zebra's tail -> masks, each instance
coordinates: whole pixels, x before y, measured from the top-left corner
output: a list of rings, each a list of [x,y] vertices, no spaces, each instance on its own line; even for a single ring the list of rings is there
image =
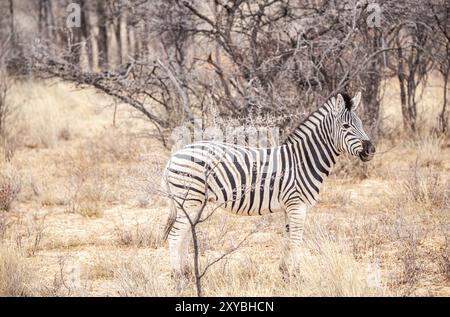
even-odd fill
[[[173,202],[171,202],[170,205],[170,213],[165,227],[163,237],[163,241],[166,241],[172,228],[175,223],[177,216],[177,210]]]
[[[176,220],[177,216],[177,209],[173,200],[173,199],[170,194],[170,190],[167,177],[167,167],[169,166],[170,162],[171,161],[169,161],[165,169],[161,182],[161,187],[164,193],[169,196],[168,199],[169,199],[170,213],[166,224],[164,230],[163,237],[163,241],[166,241],[173,226]]]

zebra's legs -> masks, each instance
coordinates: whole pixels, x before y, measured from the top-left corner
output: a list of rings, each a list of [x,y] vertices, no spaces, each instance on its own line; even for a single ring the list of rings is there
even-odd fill
[[[307,207],[304,203],[300,205],[296,206],[287,210],[289,221],[289,226],[290,242],[293,247],[297,246],[301,244],[303,239],[304,226],[306,218]]]
[[[283,275],[286,275],[288,271],[287,265],[287,261],[286,261],[289,255],[289,249],[290,237],[289,230],[290,232],[289,223],[289,219],[286,211],[284,211],[285,221],[285,225],[283,229],[282,244],[282,254],[279,265],[279,268]]]
[[[178,276],[185,275],[189,272],[187,261],[189,242],[190,241],[189,237],[191,226],[186,216],[178,214],[175,223],[170,232],[168,237],[169,245],[170,261],[173,273]],[[179,213],[183,213],[180,210]]]
[[[183,205],[183,208],[178,205],[176,212],[176,219],[168,235],[169,245],[170,261],[173,272],[176,275],[182,275],[187,276],[191,272],[189,263],[187,262],[188,256],[189,243],[192,241],[191,223],[189,219],[194,222],[203,203],[197,199],[195,200],[186,198],[186,200]]]
[[[287,225],[288,231],[288,242],[285,241],[284,248],[283,257],[281,261],[280,268],[283,273],[284,274],[291,270],[288,268],[291,266],[296,266],[297,261],[299,254],[301,244],[302,244],[304,228],[307,210],[307,206],[304,204],[300,204],[287,208],[286,213],[288,220]]]

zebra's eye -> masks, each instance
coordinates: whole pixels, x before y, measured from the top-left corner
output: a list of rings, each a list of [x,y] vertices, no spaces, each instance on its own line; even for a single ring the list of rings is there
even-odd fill
[[[346,130],[347,129],[351,127],[350,126],[348,123],[344,123],[343,126]]]

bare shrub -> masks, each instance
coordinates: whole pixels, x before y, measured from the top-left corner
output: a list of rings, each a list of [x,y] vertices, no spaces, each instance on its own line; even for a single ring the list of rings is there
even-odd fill
[[[395,231],[393,233],[396,238],[396,241],[400,242],[400,246],[397,254],[397,258],[401,264],[399,278],[393,282],[402,284],[406,287],[403,291],[404,295],[410,295],[416,288],[418,283],[424,272],[425,264],[423,261],[423,257],[420,249],[428,234],[428,229],[422,226],[418,223],[416,221],[405,218],[399,215],[395,225],[392,229]]]
[[[32,274],[32,270],[29,265],[25,261],[23,255],[16,249],[0,245],[0,296],[33,296]]]
[[[48,296],[52,297],[61,296],[78,296],[83,295],[83,290],[79,284],[81,282],[80,278],[81,276],[79,271],[75,268],[70,266],[68,262],[69,258],[66,256],[58,256],[58,269],[55,273],[53,277],[52,283],[49,285],[42,285],[39,291],[40,296]]]
[[[24,218],[20,216],[11,225],[11,229],[10,238],[15,244],[19,248],[25,250],[28,256],[34,256],[40,248],[43,239],[45,234],[46,225],[45,222],[47,214],[39,215],[36,212],[28,215]]]
[[[85,217],[90,218],[98,218],[103,216],[103,209],[101,204],[103,200],[103,184],[99,183],[99,180],[94,180],[93,182],[87,183],[82,184],[82,188],[78,188],[76,197],[72,200],[71,204],[73,212],[75,212]]]
[[[376,253],[377,248],[386,243],[390,242],[393,238],[386,233],[386,229],[393,225],[390,223],[392,222],[391,218],[384,215],[378,216],[366,217],[359,217],[351,219],[350,230],[350,241],[355,259],[363,259],[366,254],[373,255]]]
[[[46,227],[45,223],[46,215],[40,217],[36,214],[33,214],[27,225],[27,233],[29,241],[29,245],[27,251],[30,256],[34,256],[39,249],[43,238]]]
[[[420,256],[418,252],[418,243],[415,239],[412,239],[404,241],[404,248],[399,257],[401,261],[402,265],[402,270],[400,279],[400,283],[406,284],[407,287],[404,294],[408,295],[412,293],[421,275],[423,269],[423,265],[420,260]]]
[[[13,168],[6,168],[0,172],[0,210],[9,211],[12,203],[16,200],[21,188],[21,179],[17,171]]]

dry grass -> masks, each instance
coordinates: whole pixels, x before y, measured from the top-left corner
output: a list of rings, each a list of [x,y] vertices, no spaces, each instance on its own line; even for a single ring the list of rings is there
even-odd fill
[[[141,223],[136,219],[132,226],[125,224],[123,218],[121,218],[121,222],[115,226],[116,243],[118,246],[125,247],[150,248],[156,249],[160,247],[164,244],[162,233],[163,233],[164,225],[161,221],[153,221],[145,223]]]
[[[448,189],[442,180],[439,170],[436,170],[428,168],[424,170],[418,169],[416,165],[411,165],[410,172],[406,174],[401,188],[407,201],[412,204],[416,204],[420,207],[443,206],[447,200],[449,194]]]
[[[113,279],[115,276],[115,272],[114,268],[110,263],[100,260],[96,260],[96,262],[88,267],[87,270],[86,274],[86,278],[92,280],[104,280]]]
[[[14,129],[17,136],[16,141],[18,147],[22,146],[33,148],[41,147],[42,148],[49,148],[57,146],[61,135],[68,135],[68,118],[63,115],[64,111],[59,105],[58,95],[54,94],[50,94],[44,85],[36,85],[29,82],[15,84],[10,95],[13,100],[9,100],[10,104],[21,105],[18,111],[16,121],[14,125]]]
[[[20,251],[14,248],[0,245],[0,296],[29,296],[33,294],[33,280],[37,277],[33,275],[33,271],[25,261]]]
[[[439,271],[444,277],[449,283],[450,279],[450,249],[448,235],[445,238],[444,243],[439,249],[439,251],[436,256],[437,256],[437,259],[439,267]]]
[[[445,138],[441,137],[426,136],[426,137],[419,138],[416,142],[415,146],[417,147],[417,163],[419,166],[432,167],[441,167],[444,160],[442,148],[444,147],[445,143]]]
[[[51,296],[96,295],[121,296],[191,296],[196,294],[191,282],[176,283],[171,279],[167,246],[160,237],[167,215],[167,204],[149,195],[159,185],[159,172],[169,153],[156,140],[136,137],[142,125],[125,111],[118,111],[117,127],[112,127],[112,109],[108,108],[110,100],[97,96],[90,90],[79,91],[65,84],[19,83],[13,88],[12,101],[22,106],[23,115],[17,125],[16,150],[7,169],[4,164],[1,169],[15,171],[13,178],[6,178],[0,184],[19,182],[21,190],[13,197],[10,212],[0,212],[0,294],[16,296],[33,295]],[[402,124],[397,112],[399,106],[391,91],[385,95],[383,114],[386,118],[386,132],[377,145],[378,155],[368,164],[363,165],[352,158],[344,158],[324,186],[320,202],[308,215],[304,243],[294,254],[289,279],[284,279],[279,269],[282,248],[284,218],[281,214],[250,218],[232,216],[219,211],[200,227],[200,253],[203,266],[227,251],[252,231],[256,231],[243,246],[209,270],[203,281],[205,294],[209,296],[314,296],[439,295],[450,296],[448,225],[450,164],[446,158],[450,156],[449,140],[422,133],[420,138],[401,141],[397,128]],[[431,123],[434,115],[421,111],[420,116],[431,116],[420,126]],[[421,108],[435,103],[424,99]]]
[[[384,288],[381,284],[381,277],[378,277],[381,273],[377,271],[377,267],[368,263],[361,262],[357,261],[352,252],[343,242],[337,241],[319,229],[317,238],[314,240],[309,240],[308,245],[309,254],[302,255],[299,260],[301,273],[300,277],[302,282],[297,289],[303,291],[303,295],[322,296],[370,296],[383,294]]]
[[[114,276],[119,286],[119,290],[118,292],[120,296],[167,296],[173,294],[173,291],[171,285],[167,283],[167,276],[161,273],[164,269],[160,260],[156,257],[140,259],[135,256],[130,256],[132,257],[119,261],[115,266]]]

